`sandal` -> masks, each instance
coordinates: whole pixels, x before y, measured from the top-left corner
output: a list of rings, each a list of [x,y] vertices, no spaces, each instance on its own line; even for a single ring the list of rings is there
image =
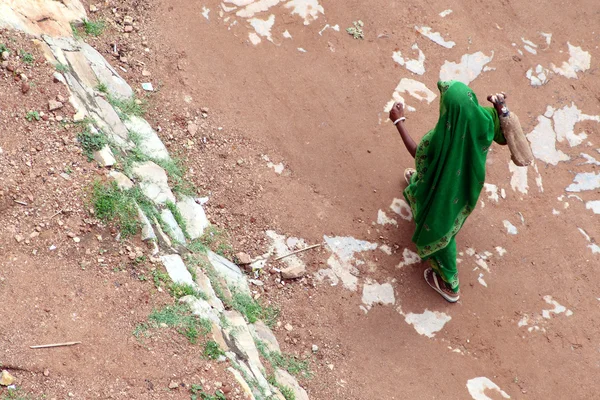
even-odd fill
[[[412,168],[406,168],[404,172],[404,176],[406,183],[410,185],[411,181],[412,175],[416,173],[416,170]]]
[[[439,282],[437,273],[430,267],[424,271],[424,277],[429,286],[442,296],[446,300],[451,303],[455,303],[459,300],[460,296],[458,293],[451,292],[451,293],[447,292],[441,287]],[[432,282],[430,281],[430,276],[432,276]]]

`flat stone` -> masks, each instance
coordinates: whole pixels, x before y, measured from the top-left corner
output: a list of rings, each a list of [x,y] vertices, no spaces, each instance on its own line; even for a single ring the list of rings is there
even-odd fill
[[[138,149],[145,155],[151,158],[162,160],[169,160],[170,158],[167,149],[155,131],[145,119],[135,116],[130,116],[124,123],[127,129],[138,136],[140,140],[138,144]]]
[[[63,103],[60,102],[55,100],[49,100],[48,105],[49,112],[50,111],[54,111],[62,108],[63,107]]]
[[[168,235],[164,233],[164,232],[160,226],[160,225],[156,219],[157,218],[153,218],[153,222],[152,224],[155,231],[158,243],[161,248],[168,250],[172,250],[172,244],[170,239]]]
[[[249,400],[255,400],[255,398],[250,387],[243,377],[237,370],[232,367],[228,367],[227,370],[231,372],[234,376],[236,380],[241,387],[244,393],[246,398]]]
[[[88,61],[91,68],[94,72],[97,78],[97,81],[105,84],[110,94],[116,97],[124,99],[131,98],[134,94],[133,90],[127,83],[99,52],[86,43],[82,42],[81,45],[81,51]]]
[[[240,265],[246,265],[252,263],[252,260],[250,256],[246,253],[242,252],[238,252],[236,255],[237,260]]]
[[[304,263],[298,263],[298,264],[286,267],[281,270],[281,275],[283,279],[295,279],[303,277],[306,273],[306,267]]]
[[[15,378],[6,370],[3,370],[0,374],[0,385],[4,386],[8,386],[13,384],[15,382]]]
[[[247,360],[256,366],[261,370],[265,369],[260,360],[258,349],[256,347],[255,343],[244,318],[239,312],[231,310],[223,312],[229,323],[225,329],[224,327],[225,338],[228,343],[230,348],[243,360]]]
[[[5,28],[10,28],[22,31],[34,36],[39,36],[44,33],[54,36],[72,36],[71,21],[81,21],[86,18],[86,13],[84,8],[79,0],[52,1],[41,2],[38,0],[21,0],[0,3],[0,27]]]
[[[223,336],[220,325],[220,321],[219,324],[213,323],[211,329],[211,333],[210,333],[212,340],[216,342],[219,346],[219,348],[225,352],[230,351],[230,350]]]
[[[168,177],[165,171],[159,166],[153,162],[149,161],[141,163],[135,163],[132,169],[133,174],[140,180],[139,184],[142,191],[148,198],[157,204],[164,204],[168,201],[175,203],[176,201],[175,197],[171,191],[168,182]]]
[[[111,170],[109,173],[109,177],[110,177],[116,181],[118,187],[122,190],[127,190],[133,188],[134,184],[133,183],[127,176],[120,172],[119,171]]]
[[[91,89],[96,87],[100,81],[90,66],[84,54],[80,51],[65,51],[64,55],[68,62],[68,64],[74,73],[76,78],[83,86]]]
[[[195,202],[193,198],[185,196],[176,204],[178,210],[186,224],[186,229],[189,236],[193,240],[203,235],[205,229],[210,225],[202,206]]]
[[[138,216],[141,226],[141,238],[143,241],[156,239],[156,235],[148,218],[139,206],[135,205],[137,206]]]
[[[212,251],[208,251],[207,255],[209,261],[219,276],[223,278],[226,282],[228,287],[236,289],[245,294],[250,295],[251,293],[247,282],[245,276],[239,268],[239,267],[223,257],[218,255]]]
[[[181,228],[177,223],[171,211],[167,207],[161,211],[161,216],[162,220],[166,225],[168,229],[168,233],[170,234],[171,238],[180,243],[186,243],[185,236]]]
[[[264,367],[260,367],[254,364],[252,361],[248,360],[248,365],[258,384],[261,388],[267,398],[271,398],[272,393],[270,385],[265,377],[261,371],[264,371]]]
[[[160,257],[160,258],[168,273],[172,281],[176,283],[189,285],[191,286],[195,286],[193,279],[185,264],[180,256],[176,254],[170,255],[164,255]]]
[[[277,339],[271,330],[261,321],[258,321],[253,324],[249,326],[251,333],[258,339],[264,342],[269,352],[281,352]]]
[[[129,141],[129,132],[127,128],[121,120],[118,114],[114,109],[104,98],[98,96],[93,98],[98,106],[96,110],[97,114],[101,121],[98,121],[100,125],[104,124],[106,126],[101,126],[102,130],[107,134],[114,136],[115,135],[123,141]]]
[[[201,268],[196,267],[196,279],[195,281],[199,288],[199,290],[206,294],[208,297],[208,303],[214,308],[219,311],[224,311],[224,306],[221,300],[217,296],[214,290],[210,280],[207,275],[203,272]]]
[[[179,299],[179,302],[183,304],[187,304],[190,308],[193,314],[201,318],[209,320],[215,324],[219,324],[220,320],[218,315],[216,311],[211,307],[207,301],[198,298],[192,295],[188,295]]]
[[[302,388],[296,379],[286,371],[279,369],[275,369],[275,377],[278,383],[283,386],[290,388],[294,392],[296,400],[309,400],[308,394],[307,394],[306,390]]]
[[[107,144],[101,150],[94,152],[93,157],[96,162],[101,166],[106,167],[113,166],[116,162],[116,161],[110,148]]]

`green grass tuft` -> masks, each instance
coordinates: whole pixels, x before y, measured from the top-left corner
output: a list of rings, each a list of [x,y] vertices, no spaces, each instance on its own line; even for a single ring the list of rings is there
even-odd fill
[[[212,360],[216,360],[217,359],[225,354],[223,350],[220,347],[218,343],[213,340],[210,340],[205,343],[204,348],[203,355],[207,358]]]
[[[258,320],[262,320],[266,325],[271,327],[275,324],[280,313],[278,309],[272,306],[264,306],[247,294],[236,291],[234,291],[232,301],[232,307],[245,316],[246,320],[250,323],[254,323]]]
[[[133,96],[127,99],[123,99],[110,95],[107,97],[108,101],[113,107],[117,108],[123,118],[126,118],[131,115],[141,117],[145,115],[146,109],[146,102],[142,100],[139,101]]]
[[[198,340],[201,336],[206,336],[211,330],[212,324],[209,320],[200,318],[196,316],[192,315],[187,305],[176,305],[172,306],[166,306],[160,310],[154,310],[149,317],[150,323],[155,327],[159,327],[162,323],[169,327],[175,328],[189,340],[191,344],[196,344]]]
[[[88,157],[88,161],[92,161],[94,157],[93,153],[102,149],[106,145],[109,143],[106,137],[103,133],[94,133],[89,126],[85,126],[83,130],[77,135],[77,139],[81,146],[85,155]]]
[[[65,73],[69,71],[69,66],[61,63],[56,63],[55,66],[56,71],[63,73]]]
[[[119,189],[116,182],[112,182],[103,184],[97,181],[93,184],[92,199],[92,203],[96,217],[105,222],[114,222],[120,227],[122,236],[124,238],[134,235],[138,232],[139,228],[138,215],[135,200],[130,191],[124,191]]]
[[[284,397],[287,400],[296,400],[296,397],[294,392],[291,388],[281,384],[277,381],[274,375],[270,375],[267,377],[267,381],[273,386],[277,388]]]
[[[176,204],[169,200],[169,201],[166,202],[166,206],[171,212],[172,213],[175,220],[183,232],[186,238],[190,240],[190,237],[187,231],[187,224],[176,205]]]
[[[21,58],[23,62],[30,65],[34,63],[35,59],[33,55],[33,54],[21,50],[20,53]]]
[[[267,360],[272,366],[288,371],[292,375],[303,378],[312,378],[313,374],[308,361],[300,360],[296,359],[294,356],[278,352],[269,352],[265,343],[259,339],[255,339],[255,342],[257,349],[263,358]]]
[[[225,400],[227,399],[223,392],[219,390],[216,391],[214,395],[208,394],[210,393],[205,392],[202,386],[197,384],[193,384],[190,386],[191,400]]]
[[[95,88],[98,92],[104,93],[108,94],[108,86],[104,83],[100,82],[100,84],[99,82]]]
[[[33,120],[38,121],[40,121],[41,118],[39,112],[37,111],[29,111],[25,116],[25,117],[27,121],[32,122]]]
[[[86,34],[92,36],[96,37],[100,36],[103,32],[105,28],[105,24],[104,21],[97,21],[83,20],[83,28]]]
[[[6,52],[5,51],[10,53],[10,50],[4,43],[0,43],[0,53]]]

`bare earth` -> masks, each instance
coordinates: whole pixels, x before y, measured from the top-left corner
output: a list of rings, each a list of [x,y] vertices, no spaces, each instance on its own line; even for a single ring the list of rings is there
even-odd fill
[[[306,21],[281,3],[253,16],[263,20],[274,14],[271,43],[264,35],[256,46],[249,41],[250,21],[222,8],[220,1],[155,0],[143,8],[131,0],[118,12],[134,14],[142,27],[127,40],[112,26],[105,37],[89,40],[105,55],[115,41],[130,51],[129,58],[142,60],[151,77],[142,77],[140,66],[128,66],[123,76],[136,89],[149,80],[158,91],[150,95],[149,119],[171,151],[186,161],[189,179],[208,197],[208,219],[229,231],[235,249],[258,257],[271,245],[265,230],[319,244],[327,237],[350,237],[378,244],[379,249],[355,254],[356,291],[314,275],[327,267],[331,252],[324,246],[300,256],[309,269],[306,277],[281,284],[277,274],[263,274],[264,287],[256,288],[263,298],[282,307],[281,326],[275,331],[284,351],[310,359],[315,377],[301,382],[312,399],[503,399],[500,389],[485,389],[486,398],[470,394],[466,382],[486,376],[512,399],[592,399],[598,397],[600,322],[598,311],[600,295],[595,272],[600,260],[600,222],[589,203],[600,200],[600,183],[580,192],[566,191],[578,173],[599,174],[600,124],[594,119],[576,122],[571,139],[557,142],[555,147],[571,158],[554,164],[537,155],[536,167],[527,169],[526,190],[509,170],[509,150],[495,145],[488,158],[487,183],[497,186],[497,198],[483,190],[480,204],[459,235],[461,302],[450,306],[424,283],[422,263],[400,266],[411,243],[413,224],[389,209],[394,198],[402,199],[402,171],[413,163],[383,110],[402,77],[420,81],[435,93],[441,65],[480,51],[494,58],[470,85],[484,104],[487,94],[504,90],[526,133],[532,132],[550,105],[556,110],[574,104],[586,116],[600,116],[600,81],[598,77],[600,3],[586,0],[569,5],[555,0],[476,2],[395,2],[321,1],[324,12]],[[136,268],[148,272],[153,266],[136,266],[114,246],[99,242],[96,236],[111,237],[109,229],[85,224],[85,199],[77,199],[69,214],[50,219],[67,197],[52,198],[54,209],[28,218],[11,198],[42,197],[41,176],[48,173],[43,151],[39,171],[23,171],[0,159],[2,170],[0,210],[4,228],[1,236],[0,295],[0,348],[3,363],[25,368],[29,391],[64,397],[72,391],[76,398],[189,398],[188,393],[164,390],[172,379],[187,384],[202,380],[227,382],[221,365],[207,369],[200,352],[175,333],[143,346],[130,334],[153,308],[170,300],[137,278]],[[570,58],[567,42],[590,53],[592,66],[571,79],[554,72],[542,87],[532,87],[525,74],[530,68],[560,66]],[[405,93],[404,100],[417,111],[408,113],[407,128],[418,139],[437,122],[437,98],[429,104]],[[41,221],[63,239],[64,246],[47,239],[39,249],[56,244],[60,252],[33,256],[30,247],[15,245],[14,234],[27,236]],[[388,283],[393,289],[393,304],[375,305],[365,314],[362,296],[364,285]],[[83,346],[32,354],[26,347],[59,338],[83,340]],[[415,75],[391,59],[396,50],[409,59],[418,59],[415,42],[425,55],[425,75]],[[0,127],[0,147],[16,161],[37,143],[18,144]],[[416,33],[415,26],[429,26],[457,44],[449,50]],[[97,174],[83,156],[72,150],[77,175]],[[343,30],[359,19],[364,22],[365,40],[355,40]],[[98,248],[108,248],[112,268],[97,266]],[[72,229],[83,238],[77,247],[65,234]],[[377,224],[380,209],[397,224]],[[111,18],[111,7],[101,7],[96,18]],[[523,38],[536,44],[536,55],[524,49]],[[0,123],[12,118],[0,102]],[[418,330],[440,320],[446,321],[433,331]],[[284,167],[279,175],[264,158]],[[588,136],[579,143],[572,137],[583,132]],[[88,259],[95,267],[83,269],[80,263]],[[209,107],[206,120],[200,115],[202,107]],[[65,195],[71,190],[57,177]],[[510,235],[505,220],[518,230]],[[540,33],[552,33],[550,45]],[[380,250],[383,244],[390,247],[391,256]],[[444,18],[438,14],[447,9],[454,11]],[[53,140],[62,148],[59,132]],[[120,263],[126,266],[120,271],[111,269]],[[199,129],[191,135],[190,122]],[[54,152],[52,163],[62,158]]]

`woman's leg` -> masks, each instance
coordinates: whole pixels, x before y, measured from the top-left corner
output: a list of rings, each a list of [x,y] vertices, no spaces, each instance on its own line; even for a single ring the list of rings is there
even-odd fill
[[[448,289],[455,293],[459,293],[459,282],[456,257],[457,253],[455,238],[452,238],[447,247],[437,252],[429,259],[431,266],[440,278],[441,277]]]

